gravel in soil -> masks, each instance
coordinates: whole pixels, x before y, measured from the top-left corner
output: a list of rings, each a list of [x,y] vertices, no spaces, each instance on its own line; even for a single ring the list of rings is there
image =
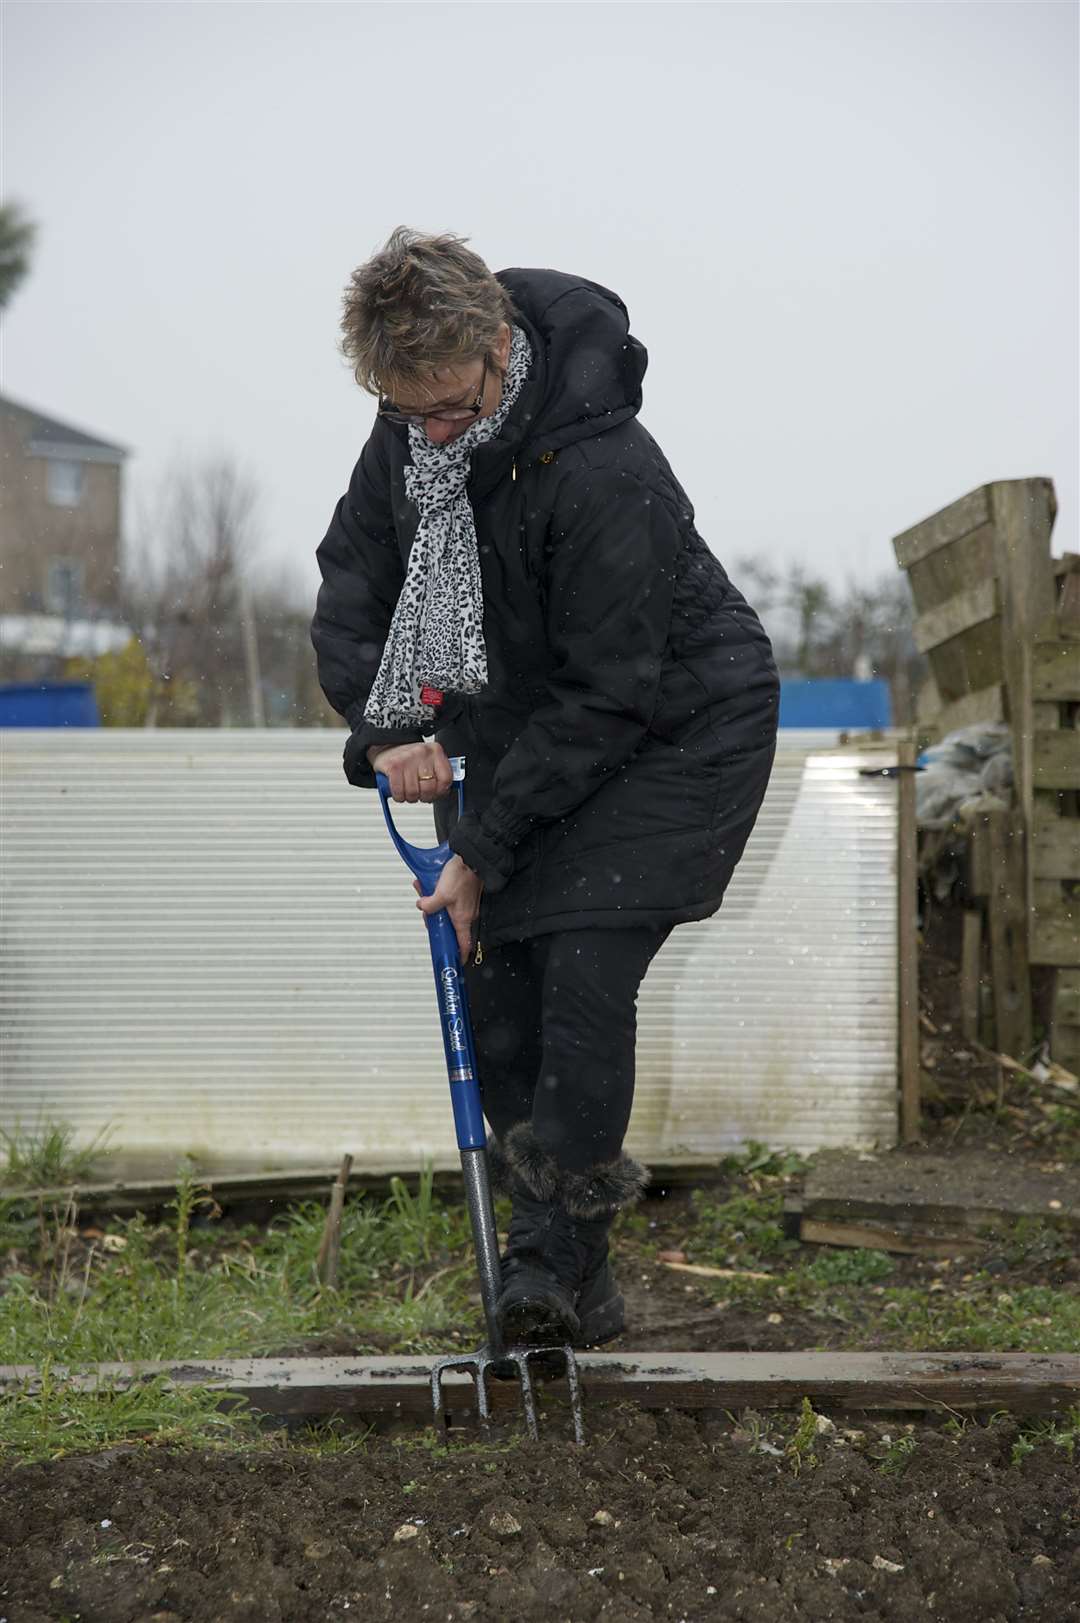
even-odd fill
[[[591,1415],[593,1437],[584,1452],[548,1431],[540,1442],[458,1443],[441,1452],[388,1436],[370,1437],[360,1452],[320,1458],[286,1443],[262,1455],[127,1448],[14,1469],[0,1484],[0,1615],[10,1623],[303,1623],[360,1614],[370,1623],[426,1618],[481,1623],[655,1619],[878,1620],[900,1623],[928,1615],[959,1623],[1072,1623],[1080,1618],[1080,1492],[1075,1464],[1067,1450],[1043,1442],[1013,1464],[1016,1424],[971,1425],[951,1436],[936,1427],[817,1419],[811,1444],[794,1455],[792,1421],[655,1414],[619,1407]]]

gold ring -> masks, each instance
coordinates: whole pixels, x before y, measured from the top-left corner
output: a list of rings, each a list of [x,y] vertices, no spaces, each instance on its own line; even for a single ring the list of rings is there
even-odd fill
[[[422,781],[434,779],[436,775],[433,773],[424,773],[422,774],[418,774],[419,781]]]

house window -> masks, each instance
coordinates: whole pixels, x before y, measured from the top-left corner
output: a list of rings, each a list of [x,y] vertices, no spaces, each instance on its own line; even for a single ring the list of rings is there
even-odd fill
[[[47,486],[48,498],[51,504],[64,507],[77,507],[81,501],[84,483],[84,465],[78,461],[50,458],[47,465]]]
[[[80,561],[64,558],[54,558],[49,561],[46,588],[46,606],[48,612],[69,619],[75,617],[82,603],[84,583],[84,566]]]

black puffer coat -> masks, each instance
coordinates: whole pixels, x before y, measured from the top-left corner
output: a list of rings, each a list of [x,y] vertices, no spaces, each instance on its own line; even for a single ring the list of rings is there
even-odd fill
[[[449,752],[467,755],[466,814],[453,828],[449,801],[436,803],[437,830],[485,881],[479,933],[484,946],[564,928],[674,923],[703,918],[717,909],[760,807],[774,754],[779,687],[769,641],[757,618],[695,529],[693,509],[658,445],[637,419],[647,357],[617,296],[594,282],[549,270],[513,269],[498,273],[534,349],[533,367],[498,436],[474,450],[467,490],[475,516],[483,583],[489,687],[477,696],[448,695],[436,735]],[[420,740],[421,731],[377,731],[364,722],[363,711],[400,589],[419,515],[403,488],[409,431],[378,419],[318,552],[323,578],[312,628],[322,688],[354,731],[347,752],[352,780],[374,784],[365,753],[370,743]]]

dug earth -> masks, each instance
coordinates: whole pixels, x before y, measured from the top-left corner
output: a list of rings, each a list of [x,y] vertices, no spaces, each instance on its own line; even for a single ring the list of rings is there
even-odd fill
[[[312,1623],[358,1615],[367,1623],[514,1623],[671,1620],[882,1620],[899,1623],[930,1616],[957,1623],[1080,1623],[1080,1481],[1071,1449],[1027,1435],[1010,1419],[941,1425],[819,1416],[691,1416],[593,1406],[589,1444],[580,1451],[551,1424],[538,1444],[504,1431],[482,1442],[465,1432],[440,1450],[429,1432],[373,1435],[334,1455],[315,1454],[284,1434],[256,1452],[137,1446],[9,1469],[0,1488],[0,1617],[14,1623]]]

